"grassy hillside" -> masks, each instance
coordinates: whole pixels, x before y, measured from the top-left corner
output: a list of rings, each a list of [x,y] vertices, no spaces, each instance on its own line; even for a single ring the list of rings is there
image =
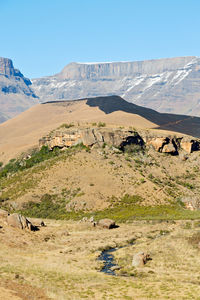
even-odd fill
[[[38,225],[43,220],[46,225],[35,232],[18,229],[7,225],[4,218],[0,217],[0,299],[24,300],[30,298],[34,300],[98,299],[135,299],[199,299],[199,275],[200,261],[199,250],[200,236],[199,231],[200,221],[200,210],[191,211],[185,208],[182,200],[186,197],[196,200],[200,192],[200,152],[194,152],[188,155],[188,159],[183,160],[182,156],[156,152],[152,147],[133,145],[126,145],[123,151],[105,144],[100,147],[88,148],[82,144],[66,149],[54,148],[51,152],[46,146],[21,154],[18,159],[11,159],[8,164],[0,163],[0,207],[12,212],[19,212],[28,217],[33,224]],[[101,272],[105,263],[98,259],[103,250],[114,249],[113,255],[114,262],[117,266],[116,276],[111,276]],[[104,229],[87,221],[92,215],[95,221],[106,217],[114,219],[119,227],[111,230]],[[149,253],[151,258],[143,267],[132,267],[132,257],[139,252]]]
[[[178,156],[173,156],[163,153],[158,153],[151,148],[141,148],[134,145],[125,148],[124,152],[106,145],[101,148],[90,148],[80,145],[63,151],[55,148],[52,152],[45,147],[38,151],[34,151],[30,156],[16,160],[12,160],[0,169],[0,182],[1,192],[0,197],[2,205],[10,210],[21,210],[26,216],[61,219],[79,219],[85,216],[93,215],[98,219],[102,217],[112,217],[119,221],[123,221],[135,219],[183,219],[200,217],[200,211],[192,212],[184,209],[182,201],[184,197],[194,198],[199,196],[200,188],[200,170],[199,166],[200,158],[200,152],[193,152],[185,162]]]

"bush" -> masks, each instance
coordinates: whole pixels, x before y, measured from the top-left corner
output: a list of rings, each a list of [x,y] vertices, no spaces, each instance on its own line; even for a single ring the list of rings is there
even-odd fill
[[[69,128],[74,127],[74,124],[70,123],[69,124],[65,123],[64,123],[58,128]]]
[[[100,122],[99,122],[97,126],[100,127],[105,127],[106,125],[106,123]]]
[[[124,147],[124,152],[130,154],[135,154],[141,152],[145,151],[144,150],[142,146],[135,144],[129,144]]]

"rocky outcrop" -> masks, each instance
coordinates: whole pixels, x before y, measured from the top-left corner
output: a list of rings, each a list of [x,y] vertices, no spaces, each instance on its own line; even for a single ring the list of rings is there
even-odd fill
[[[175,146],[173,145],[175,144],[170,143],[169,144],[165,144],[163,148],[162,149],[163,154],[164,153],[175,154],[177,153],[177,150]]]
[[[15,228],[24,229],[28,229],[32,231],[33,231],[37,230],[36,226],[35,226],[25,217],[19,214],[15,213],[12,214],[7,216],[7,223],[8,225],[13,227]]]
[[[154,149],[158,152],[162,152],[162,150],[165,144],[166,145],[168,143],[168,139],[165,137],[153,137],[152,139],[148,139],[147,141],[147,145],[152,145]]]
[[[188,136],[181,137],[181,136],[178,137],[174,136],[162,137],[156,136],[158,137],[152,137],[151,133],[149,136],[145,136],[147,146],[148,145],[152,145],[154,149],[158,152],[174,154],[178,154],[178,152],[184,151],[184,152],[189,154],[193,152],[194,151],[199,151],[200,149],[200,140],[196,139],[196,140]]]
[[[52,149],[55,147],[59,147],[61,148],[74,146],[78,144],[82,144],[88,147],[95,145],[101,146],[105,143],[121,149],[123,150],[126,145],[134,143],[134,144],[138,144],[142,146],[144,144],[143,140],[140,135],[136,132],[127,130],[104,129],[84,128],[86,129],[73,128],[75,129],[58,130],[51,134],[39,140],[39,146],[41,147],[45,145]]]
[[[188,137],[185,137],[181,139],[180,145],[181,149],[185,150],[188,153],[190,153],[194,151],[198,151],[200,148],[200,146],[199,141],[192,139]]]
[[[186,155],[186,153],[190,154],[191,152],[200,150],[200,140],[189,137],[184,136],[159,136],[159,133],[154,133],[138,132],[130,130],[121,129],[103,128],[73,128],[57,130],[45,137],[39,140],[39,147],[48,146],[50,150],[56,147],[62,148],[74,146],[82,143],[84,146],[91,147],[95,145],[99,147],[103,146],[105,144],[112,146],[123,151],[125,150],[127,145],[137,145],[143,148],[146,146],[154,148],[157,152],[167,153],[173,155],[183,154]]]

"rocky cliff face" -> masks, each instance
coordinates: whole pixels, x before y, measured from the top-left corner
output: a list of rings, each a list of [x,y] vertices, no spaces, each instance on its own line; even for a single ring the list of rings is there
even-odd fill
[[[0,115],[0,123],[11,117],[12,117],[25,110],[37,103],[36,99],[37,97],[31,88],[32,83],[29,79],[24,77],[22,73],[18,70],[14,68],[12,60],[5,58],[0,57]]]
[[[200,116],[200,58],[196,57],[180,57],[174,58],[133,62],[101,63],[72,63],[68,65],[58,74],[54,76],[41,78],[32,80],[35,93],[41,98],[41,101],[61,99],[73,100],[74,99],[98,96],[106,96],[115,94],[121,96],[127,101],[163,112],[177,113]]]
[[[56,130],[48,135],[39,140],[39,147],[48,146],[50,150],[55,147],[64,148],[75,146],[79,144],[82,144],[88,147],[101,147],[105,144],[116,148],[124,151],[127,146],[135,145],[140,148],[151,147],[158,152],[167,153],[173,155],[181,155],[182,159],[187,159],[187,154],[200,150],[200,139],[195,139],[189,136],[175,135],[170,135],[152,132],[150,131],[148,132],[142,131],[139,133],[135,131],[122,129],[102,128],[104,129],[94,128],[71,128],[69,129],[64,129]]]

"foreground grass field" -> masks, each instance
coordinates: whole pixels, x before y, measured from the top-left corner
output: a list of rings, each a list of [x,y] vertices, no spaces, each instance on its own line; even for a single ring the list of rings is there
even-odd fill
[[[200,191],[200,152],[190,153],[186,160],[179,157],[156,152],[150,147],[145,148],[131,147],[124,152],[104,144],[102,148],[90,148],[80,145],[63,151],[56,148],[52,151],[45,147],[30,154],[23,154],[18,160],[12,160],[6,165],[0,164],[0,206],[10,212],[19,212],[28,217],[32,218],[33,224],[39,222],[38,218],[43,219],[47,225],[36,232],[23,231],[9,227],[0,218],[0,299],[24,300],[49,299],[63,300],[68,299],[186,299],[200,299],[200,278],[199,274],[200,262],[200,210],[189,211],[184,205],[183,201],[185,197],[192,200],[198,199]],[[100,272],[103,264],[98,259],[102,250],[119,247],[113,254],[119,269],[114,277]],[[95,227],[89,222],[83,222],[83,218],[92,216],[97,221],[102,218],[112,218],[120,225],[117,229],[107,230]],[[143,268],[132,268],[131,263],[133,255],[141,251],[149,252],[152,258]]]
[[[0,236],[0,300],[3,295],[7,295],[7,299],[57,299],[61,300],[70,299],[200,299],[200,278],[199,274],[200,258],[198,244],[200,240],[199,228],[200,221],[170,221],[166,222],[152,221],[136,221],[130,224],[120,224],[119,228],[107,230],[92,226],[90,222],[61,221],[46,220],[47,226],[36,232],[25,232],[8,227],[1,223]],[[114,253],[116,262],[121,267],[116,276],[107,275],[100,272],[102,265],[97,259],[102,250],[120,246],[127,246],[119,249]],[[148,251],[153,259],[142,268],[134,269],[131,265],[132,255],[140,251]]]

